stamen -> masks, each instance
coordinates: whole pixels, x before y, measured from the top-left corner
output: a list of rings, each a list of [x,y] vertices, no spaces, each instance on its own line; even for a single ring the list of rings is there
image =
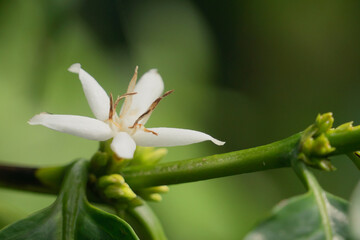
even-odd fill
[[[114,104],[114,108],[115,110],[117,106],[121,99],[128,97],[126,96],[131,96],[137,94],[137,92],[129,92],[131,93],[126,93],[120,96],[118,96]]]
[[[133,92],[136,84],[138,72],[138,66],[136,66],[135,69],[134,74],[128,86],[127,92]]]
[[[140,116],[134,123],[133,126],[129,127],[130,128],[134,128],[137,124],[138,126],[139,121],[145,118],[146,117],[147,117],[151,114],[162,99],[167,96],[173,92],[174,92],[174,90],[170,90],[165,93],[160,97],[155,100],[150,106],[147,111]]]
[[[138,93],[134,92],[129,92],[131,93],[126,93],[120,96],[119,95],[114,103],[114,101],[112,93],[110,93],[110,106],[109,115],[109,119],[112,119],[113,116],[115,111],[116,111],[116,108],[119,103],[121,99],[126,98],[128,96],[134,95]]]
[[[148,129],[143,126],[143,124],[136,124],[135,127],[129,127],[133,129],[133,134],[135,133],[136,129],[135,129],[136,127],[140,128],[146,132],[151,133],[157,136],[159,136],[157,135],[159,134],[154,131]]]
[[[147,132],[151,133],[157,136],[158,136],[158,133],[155,132],[144,127],[144,131]]]
[[[137,79],[138,71],[138,65],[137,67],[136,65],[134,74],[128,86],[127,93],[130,93],[134,91]],[[121,115],[120,117],[124,115],[129,109],[131,105],[132,101],[132,97],[128,97],[130,98],[126,98],[124,104],[123,103],[123,108],[120,114]]]
[[[109,119],[112,119],[114,112],[114,111],[113,96],[111,92],[110,95],[110,106],[109,115]]]

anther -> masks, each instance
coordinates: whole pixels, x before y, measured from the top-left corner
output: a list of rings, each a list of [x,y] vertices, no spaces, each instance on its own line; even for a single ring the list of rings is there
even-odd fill
[[[114,112],[114,111],[113,96],[111,92],[110,95],[110,106],[109,115],[109,119],[112,119]]]

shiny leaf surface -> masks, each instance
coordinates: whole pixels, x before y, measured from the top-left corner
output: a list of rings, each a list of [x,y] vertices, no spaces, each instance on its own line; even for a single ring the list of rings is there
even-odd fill
[[[348,220],[347,214],[348,210],[348,203],[344,200],[328,193],[323,190],[312,173],[302,161],[298,160],[296,155],[292,162],[293,169],[309,191],[305,194],[290,199],[282,202],[276,207],[268,218],[262,222],[251,232],[247,235],[246,240],[290,240],[295,239],[318,240],[349,239]]]
[[[261,223],[251,232],[247,235],[246,240],[255,240],[259,239],[266,240],[304,239],[313,240],[318,240],[327,239],[325,231],[327,227],[331,228],[333,239],[349,239],[347,212],[348,204],[343,200],[328,193],[323,192],[326,200],[326,207],[327,213],[330,219],[330,226],[326,226],[320,215],[320,212],[317,204],[313,192],[307,192],[309,193],[286,200],[285,200],[273,209],[271,216]]]

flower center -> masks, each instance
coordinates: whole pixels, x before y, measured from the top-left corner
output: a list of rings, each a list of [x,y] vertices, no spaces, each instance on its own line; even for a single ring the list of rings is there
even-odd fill
[[[128,119],[121,117],[127,113],[126,108],[125,113],[122,112],[120,118],[118,117],[116,112],[116,108],[119,103],[121,99],[137,94],[136,92],[129,92],[117,97],[118,98],[114,101],[112,93],[110,93],[110,102],[109,117],[106,121],[109,125],[113,131],[120,132],[126,132],[130,135],[134,135],[136,131],[140,129],[146,132],[151,133],[157,136],[157,133],[144,127],[143,123],[147,121],[151,114],[157,106],[162,99],[172,93],[175,90],[171,90],[166,92],[160,97],[155,100],[149,107],[146,111],[137,118],[134,123],[129,123],[125,121]]]

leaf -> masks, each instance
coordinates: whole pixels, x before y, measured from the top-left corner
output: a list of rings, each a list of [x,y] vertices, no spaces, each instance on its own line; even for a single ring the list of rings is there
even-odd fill
[[[360,182],[359,182],[356,187],[352,195],[351,200],[350,208],[349,212],[350,224],[350,228],[353,239],[360,239],[360,230],[359,226],[360,222]]]
[[[349,239],[347,212],[348,206],[347,202],[333,195],[324,192],[324,197],[326,200],[326,210],[329,217],[330,226],[325,226],[320,215],[320,211],[317,204],[314,193],[310,191],[306,194],[285,200],[273,209],[271,216],[261,223],[251,232],[246,236],[245,240],[282,240],[286,239],[293,240],[297,239],[316,240],[326,239],[325,227],[330,227],[332,232],[333,238],[331,239]]]
[[[150,207],[145,201],[142,201],[142,205],[133,208],[129,208],[126,212],[125,218],[134,228],[137,233],[141,239],[152,240],[166,240],[167,238],[164,232],[161,224],[157,217]]]
[[[285,200],[273,209],[271,216],[262,222],[251,232],[246,236],[245,240],[293,240],[297,239],[316,240],[349,239],[348,222],[347,214],[348,210],[348,203],[344,200],[324,191],[320,186],[312,173],[307,168],[304,163],[299,161],[292,165],[295,171],[308,188],[308,193]]]
[[[31,240],[52,239],[66,240],[75,239],[99,239],[104,240],[109,239],[133,240],[138,238],[130,226],[125,221],[114,215],[105,212],[90,205],[87,200],[85,191],[87,178],[87,162],[84,160],[79,160],[72,165],[67,172],[58,197],[54,204],[47,208],[25,219],[19,221],[7,227],[0,231],[0,239],[16,240],[25,239]]]

